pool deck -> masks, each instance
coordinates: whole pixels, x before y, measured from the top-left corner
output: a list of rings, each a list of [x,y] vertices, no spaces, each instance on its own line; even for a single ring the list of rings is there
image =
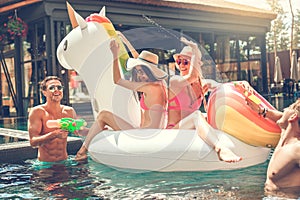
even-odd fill
[[[28,159],[32,159],[37,158],[37,149],[30,146],[29,139],[29,135],[28,131],[16,130],[14,129],[0,128],[0,135],[5,136],[28,140],[29,141],[21,141],[3,144],[0,144],[0,163],[21,163]],[[85,119],[90,125],[94,118],[93,118],[91,106],[89,102],[83,102],[81,103],[77,103],[73,105],[79,117]],[[82,139],[78,137],[70,137],[69,135],[68,140],[67,150],[69,155],[75,155],[77,151],[78,151],[82,144]]]

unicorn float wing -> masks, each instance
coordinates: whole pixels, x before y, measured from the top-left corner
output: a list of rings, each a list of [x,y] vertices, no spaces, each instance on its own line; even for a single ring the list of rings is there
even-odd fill
[[[67,2],[67,6],[69,15],[73,29],[60,43],[57,49],[57,57],[61,65],[67,69],[74,69],[82,78],[86,85],[91,98],[94,116],[95,118],[100,110],[107,110],[112,112],[124,119],[131,122],[133,125],[138,126],[140,122],[138,105],[133,95],[133,92],[123,88],[113,83],[112,74],[112,70],[113,58],[109,46],[111,38],[116,38],[120,45],[120,51],[121,51],[119,59],[122,68],[123,76],[126,71],[124,67],[126,61],[129,57],[122,42],[118,38],[114,28],[110,20],[105,17],[105,7],[103,7],[99,14],[91,14],[85,21]]]

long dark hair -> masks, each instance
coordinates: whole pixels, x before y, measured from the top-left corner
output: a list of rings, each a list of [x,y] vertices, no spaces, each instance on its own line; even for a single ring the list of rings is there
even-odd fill
[[[158,79],[154,76],[152,72],[147,66],[141,65],[142,70],[143,70],[148,77],[151,83],[152,82],[158,81]],[[137,71],[135,67],[134,68],[132,71],[132,79],[133,81],[138,82],[137,77]]]
[[[154,76],[152,72],[147,66],[141,65],[141,67],[144,72],[148,77],[151,83],[152,82],[158,81],[158,79]],[[135,67],[134,67],[132,71],[132,80],[136,82],[138,82],[137,75],[137,71]],[[137,95],[139,100],[140,100],[142,93],[142,92],[137,91]]]

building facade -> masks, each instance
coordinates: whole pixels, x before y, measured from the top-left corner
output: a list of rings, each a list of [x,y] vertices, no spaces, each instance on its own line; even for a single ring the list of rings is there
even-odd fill
[[[262,93],[268,93],[269,77],[269,71],[267,67],[266,44],[266,34],[269,30],[271,21],[276,18],[275,14],[269,11],[218,0],[205,0],[201,1],[195,0],[184,1],[170,0],[93,0],[70,0],[69,2],[81,16],[86,17],[93,13],[98,13],[102,7],[106,6],[106,15],[112,22],[117,30],[124,32],[143,27],[158,27],[165,30],[172,30],[188,36],[195,40],[204,48],[215,63],[218,76],[216,78],[216,72],[210,72],[212,77],[221,81],[247,80]],[[28,24],[28,33],[26,38],[18,37],[11,41],[1,45],[2,74],[1,79],[0,105],[5,108],[9,107],[15,109],[18,116],[26,116],[28,108],[39,104],[43,101],[39,89],[39,83],[46,75],[56,75],[64,79],[64,85],[70,85],[71,73],[60,66],[56,57],[56,49],[59,43],[66,34],[71,31],[71,27],[65,1],[55,0],[42,0],[14,1],[6,0],[0,9],[1,21],[2,25],[9,16],[18,16]],[[63,104],[70,104],[70,90],[65,90]]]

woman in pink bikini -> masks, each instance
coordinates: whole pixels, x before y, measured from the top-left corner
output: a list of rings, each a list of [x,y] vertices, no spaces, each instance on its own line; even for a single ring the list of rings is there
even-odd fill
[[[196,129],[199,136],[217,152],[219,159],[228,162],[236,162],[241,160],[242,158],[236,155],[220,141],[216,134],[217,130],[211,127],[208,123],[205,118],[199,110],[199,109],[203,100],[205,104],[204,95],[206,91],[201,69],[202,64],[201,59],[202,56],[197,44],[182,37],[181,41],[187,45],[182,49],[181,53],[173,55],[176,67],[180,70],[180,76],[176,75],[170,78],[170,82],[168,96],[169,97],[168,104],[168,120],[167,129]]]
[[[110,46],[113,56],[113,77],[114,83],[134,91],[138,93],[141,111],[141,122],[140,127],[136,127],[109,111],[102,111],[98,114],[96,122],[91,127],[83,145],[77,153],[76,158],[78,160],[85,160],[87,157],[87,149],[89,144],[93,137],[108,126],[115,130],[124,130],[136,128],[152,128],[156,129],[165,128],[167,103],[166,85],[164,79],[167,79],[167,74],[158,68],[158,56],[148,51],[143,51],[139,54],[135,51],[133,54],[135,58],[129,58],[127,62],[127,70],[132,72],[132,80],[126,80],[121,77],[118,60],[119,46],[115,40],[112,40]]]
[[[181,119],[185,118],[195,111],[199,109],[204,99],[204,93],[202,85],[202,77],[201,68],[202,64],[201,59],[201,52],[198,50],[196,50],[198,54],[197,58],[191,46],[185,46],[180,53],[173,56],[177,67],[180,71],[180,76],[175,75],[170,78],[168,110],[168,122],[167,129],[180,128],[180,124],[179,123]],[[182,42],[190,44],[197,45],[193,48],[198,49],[197,44],[188,41],[184,38],[181,38]]]

